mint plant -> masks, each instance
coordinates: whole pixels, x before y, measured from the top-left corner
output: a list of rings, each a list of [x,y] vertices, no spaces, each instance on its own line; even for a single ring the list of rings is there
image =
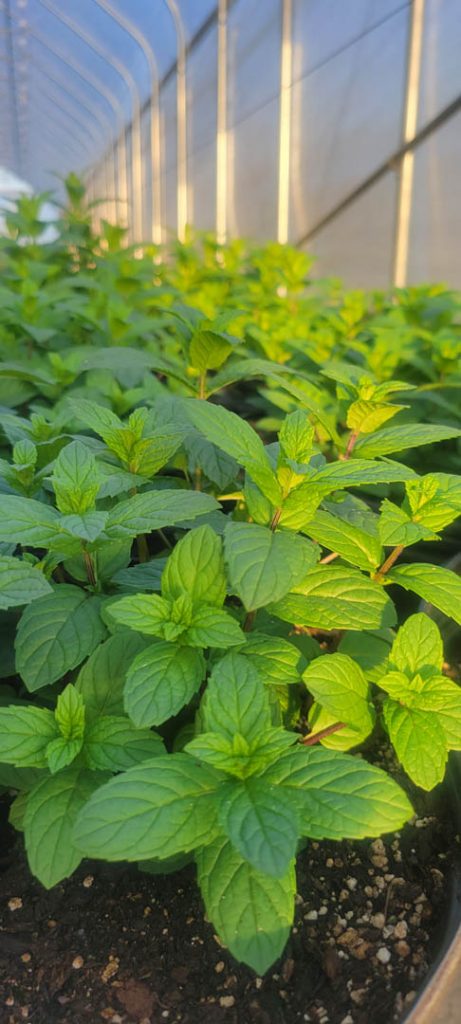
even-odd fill
[[[283,950],[293,917],[296,857],[303,841],[371,837],[403,827],[414,811],[404,788],[430,790],[444,778],[450,750],[461,749],[461,690],[444,658],[441,635],[433,619],[417,609],[420,599],[461,625],[461,579],[437,557],[447,527],[455,539],[461,504],[459,411],[449,395],[458,384],[459,298],[436,287],[370,296],[308,281],[309,258],[277,244],[249,250],[241,241],[222,247],[208,236],[173,246],[172,259],[147,246],[142,254],[125,247],[123,232],[107,223],[97,236],[81,185],[72,176],[67,183],[69,201],[52,243],[41,243],[40,202],[21,201],[0,244],[0,401],[3,405],[0,462],[0,629],[5,642],[0,679],[0,785],[15,794],[10,821],[23,832],[30,868],[47,888],[70,875],[85,856],[128,860],[156,873],[194,860],[208,918],[232,953],[262,974]],[[389,771],[371,762],[382,745],[393,749],[402,789]]]

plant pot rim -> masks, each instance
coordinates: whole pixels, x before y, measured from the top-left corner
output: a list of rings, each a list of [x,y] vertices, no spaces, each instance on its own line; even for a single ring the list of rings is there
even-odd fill
[[[461,924],[457,930],[439,966],[434,971],[410,1013],[404,1018],[405,1024],[434,1024],[439,1021],[445,1024],[459,1024],[461,1000]]]

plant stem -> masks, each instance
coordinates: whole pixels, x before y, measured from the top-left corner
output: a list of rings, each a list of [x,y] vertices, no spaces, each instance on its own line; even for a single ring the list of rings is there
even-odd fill
[[[82,549],[84,562],[88,580],[91,586],[96,586],[97,582],[96,574],[94,564],[90,553],[83,547]]]
[[[321,559],[320,558],[319,564],[327,564],[339,557],[339,553],[334,552],[328,555]]]
[[[148,545],[147,538],[145,534],[140,534],[137,538],[137,543],[138,559],[140,563],[146,563],[149,559],[149,550]]]
[[[337,722],[314,734],[310,733],[307,737],[303,737],[301,740],[302,745],[313,746],[325,737],[338,731],[345,727],[345,723]]]
[[[351,431],[348,441],[346,449],[345,454],[339,457],[344,460],[348,460],[352,453],[354,447],[358,439],[359,433],[356,431]]]
[[[376,581],[380,581],[396,561],[404,549],[404,545],[397,545],[390,553],[376,573],[373,578]]]
[[[282,513],[282,509],[283,508],[279,507],[275,509],[270,525],[271,531],[275,531],[279,522]]]
[[[201,373],[199,379],[198,398],[202,400],[206,400],[206,371]]]
[[[247,632],[251,630],[253,626],[256,614],[255,610],[248,612],[245,618],[243,625],[243,632]]]

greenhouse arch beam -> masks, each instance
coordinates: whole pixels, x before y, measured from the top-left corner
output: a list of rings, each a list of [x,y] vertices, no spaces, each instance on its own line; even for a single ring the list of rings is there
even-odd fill
[[[94,109],[88,105],[86,96],[78,89],[72,92],[69,88],[68,81],[61,76],[53,74],[48,68],[44,68],[41,63],[34,60],[31,65],[34,68],[51,83],[57,86],[60,91],[67,95],[73,104],[77,104],[78,109],[83,108],[99,129],[100,135],[96,134],[96,147],[104,138],[105,134],[111,135],[112,125],[109,117],[101,113],[98,109]],[[101,160],[102,158],[104,173],[104,182],[106,191],[105,204],[107,209],[108,203],[108,195],[112,187],[115,192],[116,186],[114,165],[112,165],[112,180],[109,185],[109,176],[104,151]]]
[[[67,67],[71,69],[99,95],[103,98],[111,109],[116,123],[116,137],[113,144],[114,164],[116,168],[117,181],[115,203],[115,211],[119,202],[127,204],[128,200],[127,157],[125,142],[125,122],[123,108],[119,100],[101,80],[71,56],[51,43],[34,27],[31,34],[34,39]]]
[[[177,120],[177,230],[179,240],[184,242],[188,217],[188,183],[187,160],[187,118],[186,37],[183,21],[176,0],[164,0],[173,20],[176,34],[177,57],[176,66],[176,98]]]
[[[416,134],[421,80],[423,40],[424,28],[425,0],[412,0],[408,48],[405,102],[402,140],[404,144],[410,142]],[[408,150],[403,156],[399,171],[393,275],[393,282],[396,287],[404,287],[407,279],[414,174],[414,155],[412,150]]]
[[[142,234],[143,216],[142,159],[141,134],[140,128],[141,120],[141,101],[137,84],[131,73],[122,62],[107,50],[94,36],[56,8],[49,0],[38,0],[39,3],[83,41],[86,45],[119,74],[129,92],[133,115],[131,130],[132,134],[131,157],[132,185],[132,197],[134,228],[135,237],[140,238]]]
[[[151,45],[145,35],[131,19],[114,9],[108,0],[93,0],[97,5],[107,14],[128,34],[132,37],[141,49],[145,57],[149,70],[151,91],[150,100],[151,122],[150,132],[152,185],[152,212],[151,225],[152,239],[155,244],[160,244],[162,240],[161,211],[161,153],[160,130],[160,82],[157,62]]]

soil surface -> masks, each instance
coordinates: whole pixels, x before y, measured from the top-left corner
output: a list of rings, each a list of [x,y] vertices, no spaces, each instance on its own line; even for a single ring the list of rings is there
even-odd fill
[[[263,979],[235,961],[221,946],[212,926],[204,921],[202,904],[191,866],[173,875],[160,877],[141,873],[133,866],[85,862],[71,879],[47,892],[30,876],[19,839],[3,857],[3,873],[0,877],[0,1024],[163,1024],[292,1024],[299,1021],[320,1024],[391,1024],[406,1015],[430,966],[446,939],[459,855],[459,840],[442,789],[437,799],[418,796],[418,817],[401,832],[373,842],[309,843],[299,857],[295,926],[283,955]]]

